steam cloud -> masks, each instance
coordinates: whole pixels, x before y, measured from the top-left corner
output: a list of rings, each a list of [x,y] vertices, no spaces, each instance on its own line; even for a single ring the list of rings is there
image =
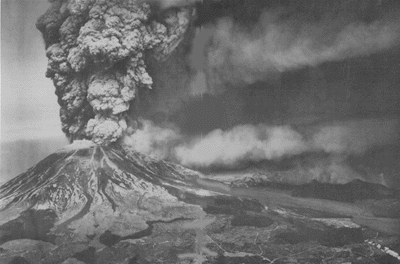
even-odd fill
[[[216,166],[224,168],[235,168],[245,163],[266,160],[274,160],[307,152],[317,152],[322,151],[333,154],[356,155],[363,153],[372,147],[395,143],[399,141],[399,135],[400,123],[398,119],[366,119],[364,120],[353,120],[344,122],[314,126],[303,129],[298,129],[288,126],[248,125],[240,125],[226,131],[218,129],[203,136],[193,137],[182,135],[177,128],[172,127],[164,128],[154,125],[151,121],[143,120],[143,126],[134,134],[125,138],[124,142],[126,146],[142,152],[155,158],[177,161],[186,166],[197,168],[206,168]]]

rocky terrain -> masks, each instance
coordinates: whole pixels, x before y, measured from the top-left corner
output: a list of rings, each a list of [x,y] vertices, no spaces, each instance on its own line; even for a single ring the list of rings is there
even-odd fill
[[[202,174],[168,162],[154,160],[138,153],[128,152],[116,145],[101,147],[87,141],[78,141],[49,156],[29,170],[0,187],[0,263],[7,263],[396,263],[396,259],[377,247],[399,250],[400,243],[398,231],[389,222],[398,223],[395,218],[376,218],[374,212],[359,205],[327,200],[294,197],[277,188],[268,190],[261,186],[249,186],[236,187],[234,183],[230,185],[207,178]],[[385,225],[380,219],[388,220],[388,230],[375,229],[373,224]],[[369,219],[369,223],[355,220],[355,214]],[[319,206],[327,203],[328,208]],[[302,186],[297,194],[301,195]]]

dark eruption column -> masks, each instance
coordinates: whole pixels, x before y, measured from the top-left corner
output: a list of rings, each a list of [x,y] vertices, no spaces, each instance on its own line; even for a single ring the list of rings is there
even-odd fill
[[[151,89],[153,82],[146,69],[145,60],[146,55],[160,59],[168,55],[180,41],[189,24],[190,10],[185,8],[171,10],[163,15],[159,22],[149,20],[150,6],[146,3],[140,4],[135,1],[70,0],[57,0],[52,2],[50,9],[38,20],[37,27],[43,34],[47,49],[48,67],[46,75],[53,80],[61,109],[60,113],[62,124],[62,128],[72,143],[76,139],[89,139],[98,144],[105,144],[115,141],[122,136],[128,126],[135,127],[129,121],[126,113],[132,105],[138,89]]]
[[[86,138],[98,144],[106,144],[141,129],[142,133],[136,132],[131,141],[138,142],[154,152],[163,152],[162,158],[180,162],[188,166],[199,163],[199,156],[211,157],[209,149],[216,150],[214,140],[222,146],[208,164],[230,164],[238,164],[238,159],[230,159],[225,149],[239,149],[239,159],[255,161],[297,155],[306,151],[349,152],[354,148],[357,154],[375,145],[390,143],[397,140],[397,117],[386,122],[385,129],[381,129],[380,118],[398,114],[398,47],[400,39],[398,17],[399,4],[394,1],[279,1],[237,0],[181,1],[56,1],[38,23],[46,41],[49,60],[48,76],[54,80],[61,107],[63,130],[71,140]],[[335,121],[374,118],[371,125],[359,126],[360,122],[346,123],[337,127],[330,125],[310,127],[310,123]],[[161,128],[147,129],[145,121],[140,128],[134,120],[139,117],[151,120]],[[356,144],[353,135],[366,135],[360,147]],[[204,148],[206,155],[188,155]],[[237,142],[236,137],[246,146],[255,146],[248,151]],[[147,152],[128,141],[132,148]],[[203,26],[198,31],[192,25]],[[279,125],[287,126],[282,129],[273,127]],[[183,161],[192,156],[192,162]],[[160,60],[173,52],[166,60]],[[171,124],[173,129],[165,130]]]

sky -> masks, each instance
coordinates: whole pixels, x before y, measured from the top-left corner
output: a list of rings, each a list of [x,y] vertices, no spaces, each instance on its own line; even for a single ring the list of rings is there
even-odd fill
[[[24,139],[32,139],[52,137],[62,137],[57,100],[51,80],[45,77],[47,59],[41,34],[35,27],[36,19],[47,10],[49,4],[44,0],[1,0],[1,115],[1,143]]]
[[[42,159],[67,143],[61,130],[61,123],[59,117],[59,108],[56,95],[54,93],[55,89],[51,80],[45,77],[47,61],[44,45],[40,31],[36,29],[35,24],[38,17],[46,11],[49,5],[47,0],[1,0],[1,101],[0,168],[0,183],[10,179],[25,171]]]

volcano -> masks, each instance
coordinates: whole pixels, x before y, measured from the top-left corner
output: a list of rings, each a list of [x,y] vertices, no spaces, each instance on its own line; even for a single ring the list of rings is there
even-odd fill
[[[78,142],[51,155],[26,172],[5,184],[1,188],[1,197],[2,223],[14,218],[20,214],[19,220],[12,223],[16,227],[21,221],[26,224],[24,216],[36,218],[44,217],[48,220],[38,224],[43,225],[37,233],[27,229],[3,236],[2,242],[16,238],[31,238],[54,242],[55,237],[51,238],[45,234],[51,227],[55,233],[69,232],[70,227],[74,229],[74,234],[82,239],[88,236],[96,236],[107,230],[116,230],[119,235],[126,235],[146,228],[146,221],[163,220],[161,221],[198,217],[204,214],[199,206],[185,204],[169,193],[166,189],[191,189],[190,183],[197,177],[196,173],[180,166],[162,162],[157,162],[138,153],[126,154],[122,149],[114,147],[100,147],[88,141]]]
[[[390,189],[398,182],[399,160],[400,96],[399,89],[400,5],[391,0],[307,1],[211,0],[207,1],[163,0],[51,0],[49,9],[37,20],[36,27],[42,32],[48,62],[45,75],[53,81],[60,110],[61,129],[71,144],[55,152],[24,173],[0,186],[0,263],[83,264],[157,264],[305,263],[352,264],[397,263],[400,258],[400,200],[398,189]],[[17,118],[26,121],[36,113],[19,105],[35,97],[17,95]],[[19,4],[23,14],[10,24],[11,36],[15,36],[14,24],[22,23],[21,31],[26,33],[26,6]],[[18,69],[9,86],[15,88],[17,79],[26,73]],[[22,56],[9,61],[22,65]]]
[[[17,254],[20,258],[21,248],[30,253],[29,263],[59,263],[73,256],[88,263],[102,263],[101,259],[94,258],[93,250],[100,250],[106,247],[112,247],[119,242],[150,236],[156,224],[186,223],[184,230],[194,230],[215,221],[205,212],[224,208],[231,211],[248,209],[258,211],[262,211],[262,205],[254,201],[239,199],[204,189],[198,184],[199,173],[171,163],[155,160],[136,152],[127,152],[117,145],[99,146],[89,141],[76,141],[71,145],[66,147],[49,156],[21,175],[1,186],[0,191],[1,214],[0,227],[1,259],[7,263],[15,263],[19,258],[11,258]],[[133,260],[139,256],[134,254],[121,256]],[[45,254],[50,249],[51,255],[38,258],[35,254]],[[177,260],[171,260],[167,263],[173,263]],[[189,247],[195,242],[191,241]]]
[[[375,232],[372,224],[359,225],[347,212],[352,211],[357,214],[368,214],[356,206],[326,200],[321,202],[336,209],[323,210],[318,200],[286,196],[278,191],[250,187],[239,189],[208,178],[200,173],[175,164],[150,158],[140,153],[127,151],[118,145],[100,146],[88,141],[76,141],[70,145],[49,156],[27,171],[0,187],[0,263],[285,263],[289,259],[304,263],[313,263],[331,256],[331,263],[361,260],[353,263],[395,263],[396,259],[371,246],[376,244],[380,247],[398,245],[399,239],[395,233]],[[369,215],[368,221],[373,222],[386,220]]]

